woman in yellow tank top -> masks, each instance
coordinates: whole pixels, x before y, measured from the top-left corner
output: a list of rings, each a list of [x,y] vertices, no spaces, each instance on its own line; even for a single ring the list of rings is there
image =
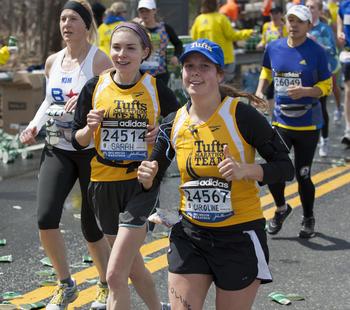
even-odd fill
[[[181,178],[180,190],[179,218],[174,221],[170,237],[170,247],[168,251],[169,275],[169,286],[168,291],[172,309],[202,309],[207,292],[213,281],[216,287],[216,309],[250,309],[253,303],[260,284],[273,281],[268,266],[268,250],[266,241],[265,224],[256,183],[266,184],[293,178],[293,167],[288,156],[288,151],[262,114],[253,107],[240,101],[239,97],[243,97],[258,105],[263,103],[257,97],[235,91],[230,88],[219,85],[223,78],[224,55],[221,48],[217,44],[205,39],[200,39],[187,46],[180,59],[183,65],[183,83],[190,97],[189,102],[175,113],[166,117],[160,129],[156,144],[148,161],[143,161],[138,170],[138,178],[145,189],[151,189],[159,183],[171,159],[176,156]],[[260,164],[255,163],[255,149],[267,162]]]
[[[86,83],[79,97],[73,127],[73,145],[80,150],[94,140],[96,155],[91,162],[91,175],[88,194],[88,200],[94,211],[102,230],[109,240],[114,241],[107,268],[107,281],[109,289],[107,309],[130,309],[131,305],[128,280],[131,279],[139,294],[149,309],[167,309],[165,304],[161,304],[150,272],[146,268],[141,254],[139,250],[145,239],[147,228],[147,218],[152,212],[157,202],[159,189],[157,187],[145,193],[137,179],[137,167],[143,159],[148,157],[156,136],[159,117],[177,110],[178,106],[175,96],[164,84],[161,80],[157,80],[149,74],[140,71],[140,64],[150,56],[152,47],[149,35],[143,26],[132,22],[122,22],[115,27],[111,35],[111,50],[110,54],[114,68],[110,71],[92,79]]]

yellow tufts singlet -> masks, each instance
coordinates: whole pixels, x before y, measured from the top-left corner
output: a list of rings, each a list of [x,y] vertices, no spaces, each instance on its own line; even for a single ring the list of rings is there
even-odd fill
[[[105,109],[103,121],[94,134],[95,147],[99,156],[105,159],[126,164],[135,161],[140,161],[147,158],[152,148],[144,142],[147,124],[156,125],[160,114],[160,107],[155,78],[146,73],[142,77],[133,87],[126,89],[119,88],[113,80],[110,72],[100,76],[93,94],[93,109]],[[91,181],[99,182],[110,181],[119,181],[132,179],[137,176],[136,170],[128,173],[126,168],[114,167],[100,163],[95,156],[91,162]]]
[[[238,129],[235,119],[236,108],[239,98],[226,97],[208,121],[202,124],[192,124],[185,106],[178,110],[172,127],[171,140],[173,147],[176,151],[176,157],[181,176],[180,195],[180,212],[191,222],[198,225],[208,227],[224,227],[251,221],[263,218],[258,190],[255,181],[247,180],[227,182],[221,176],[217,167],[218,163],[224,159],[223,152],[224,145],[228,144],[231,155],[239,162],[254,163],[255,159],[255,149],[245,141]]]

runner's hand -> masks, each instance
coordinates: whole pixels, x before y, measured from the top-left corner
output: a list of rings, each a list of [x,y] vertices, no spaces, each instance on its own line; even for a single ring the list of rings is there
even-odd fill
[[[295,100],[299,99],[303,97],[305,97],[305,90],[303,86],[289,86],[287,90],[287,93],[289,97]]]
[[[65,112],[73,112],[75,109],[77,103],[78,97],[76,94],[75,96],[71,97],[66,103],[64,107]]]
[[[224,160],[219,163],[218,165],[219,171],[222,176],[226,181],[239,180],[244,179],[245,177],[245,173],[244,166],[235,160],[230,153],[228,145],[225,145],[223,150],[224,156]]]
[[[340,44],[344,44],[345,42],[345,36],[344,32],[340,32],[339,34],[338,32],[337,38]]]
[[[264,92],[258,91],[255,93],[255,97],[256,95],[257,97],[262,99],[265,100],[265,95],[262,93]]]
[[[158,162],[156,161],[142,161],[140,166],[138,167],[137,178],[138,176],[138,181],[142,184],[145,189],[149,189],[152,187],[153,181],[158,171]]]
[[[38,133],[37,132],[37,128],[35,127],[28,127],[23,131],[22,131],[19,137],[21,143],[24,144],[29,144],[27,145],[35,144],[36,142],[35,136],[36,137]]]
[[[102,110],[93,109],[92,111],[91,109],[87,116],[87,125],[91,131],[95,131],[98,127],[102,121],[104,116],[105,110],[102,109]]]
[[[153,145],[155,142],[157,135],[159,131],[159,126],[147,125],[147,132],[145,136],[145,140],[147,143],[148,144]]]

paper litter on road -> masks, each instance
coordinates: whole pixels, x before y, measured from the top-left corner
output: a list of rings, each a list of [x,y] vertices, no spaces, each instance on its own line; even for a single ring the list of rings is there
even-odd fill
[[[92,257],[88,255],[83,255],[82,258],[82,262],[85,263],[93,263]]]
[[[57,285],[57,281],[53,279],[48,279],[46,280],[40,281],[40,286],[55,286]]]
[[[274,301],[282,305],[287,305],[291,304],[291,302],[283,293],[277,292],[273,292],[268,295],[273,301]]]
[[[41,301],[35,303],[29,304],[24,304],[20,305],[20,309],[23,310],[28,310],[41,309],[45,307],[47,305],[43,302],[39,302]]]
[[[3,255],[5,256],[0,256],[0,263],[10,263],[14,260],[13,259],[12,255]]]
[[[54,269],[52,268],[48,268],[50,269],[45,269],[37,271],[36,274],[40,276],[45,276],[49,277],[50,276],[54,276],[56,273]]]
[[[7,292],[5,292],[1,294],[2,299],[5,300],[10,300],[18,298],[22,298],[24,296],[21,293],[9,291]]]
[[[39,261],[45,266],[53,267],[52,263],[51,263],[49,258],[47,257],[45,257]]]

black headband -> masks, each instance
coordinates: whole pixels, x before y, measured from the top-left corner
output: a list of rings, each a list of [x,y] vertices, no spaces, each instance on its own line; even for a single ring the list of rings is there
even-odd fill
[[[89,12],[83,5],[78,2],[74,1],[67,1],[62,10],[69,9],[70,9],[78,13],[83,20],[88,30],[89,30],[92,22],[92,18]]]

